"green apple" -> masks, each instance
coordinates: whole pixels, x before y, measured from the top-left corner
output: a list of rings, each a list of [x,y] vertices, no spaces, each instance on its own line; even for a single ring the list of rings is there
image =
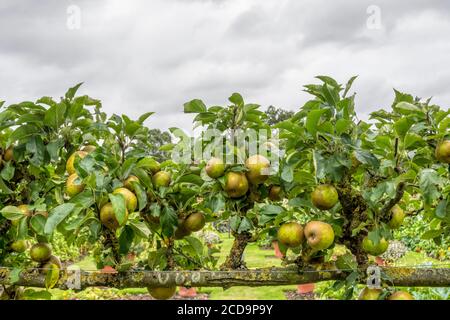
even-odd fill
[[[316,187],[311,195],[313,205],[319,209],[324,210],[328,210],[334,207],[338,203],[339,199],[337,190],[331,185],[327,184],[323,184]]]
[[[256,185],[260,184],[267,180],[269,176],[270,162],[268,159],[261,155],[255,155],[250,157],[246,160],[245,165],[248,170],[246,174],[248,180],[251,184]]]
[[[378,244],[376,244],[366,236],[363,240],[362,243],[362,249],[369,254],[374,256],[378,256],[384,253],[388,248],[389,243],[385,238],[381,238]]]
[[[391,229],[395,229],[399,228],[402,224],[404,220],[406,215],[404,211],[399,205],[395,205],[391,210],[391,219],[388,224],[388,225]]]
[[[208,176],[214,179],[218,178],[222,176],[223,176],[225,169],[225,165],[222,159],[217,158],[213,157],[208,162],[205,168],[205,170]]]
[[[450,164],[450,140],[447,140],[440,142],[437,146],[435,151],[435,155],[438,161]]]
[[[367,287],[365,287],[361,292],[358,299],[361,300],[378,300],[382,292],[382,290],[380,289],[371,289]]]
[[[330,224],[320,221],[312,221],[307,223],[304,229],[304,234],[307,240],[308,245],[313,249],[317,251],[324,250],[328,248],[333,244],[334,240],[334,232],[332,227]]]
[[[163,287],[147,288],[149,292],[152,297],[158,300],[165,300],[169,299],[176,294],[176,286],[171,286],[173,287]]]
[[[245,174],[241,172],[228,172],[225,177],[225,185],[224,189],[227,194],[232,198],[239,198],[243,196],[248,192],[249,186],[248,181]]]
[[[304,238],[303,227],[299,223],[295,222],[288,222],[281,225],[279,229],[277,234],[277,238],[279,242],[287,247],[292,248],[298,247],[303,242]]]
[[[43,262],[48,261],[52,253],[52,251],[49,245],[49,244],[41,242],[33,245],[30,250],[30,256],[33,261],[39,262]]]

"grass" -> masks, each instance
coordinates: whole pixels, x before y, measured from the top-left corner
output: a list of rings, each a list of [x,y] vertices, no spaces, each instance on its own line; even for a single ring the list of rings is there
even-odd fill
[[[285,286],[245,287],[233,287],[225,290],[221,288],[203,288],[199,289],[199,292],[209,293],[211,300],[221,300],[225,299],[234,300],[259,300],[263,299],[268,300],[285,300],[284,290],[295,290],[296,286],[292,285],[290,286]],[[244,253],[244,258],[248,268],[260,268],[277,266],[281,266],[281,260],[276,258],[274,254],[274,250],[262,250],[256,243],[250,243],[247,247]],[[234,237],[229,237],[227,233],[220,236],[222,240],[220,253],[218,255],[219,258],[218,265],[224,262],[233,242]]]

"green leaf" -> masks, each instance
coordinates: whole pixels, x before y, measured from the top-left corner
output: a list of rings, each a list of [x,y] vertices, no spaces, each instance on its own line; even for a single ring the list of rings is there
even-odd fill
[[[281,206],[269,204],[268,205],[264,205],[260,210],[260,214],[258,216],[258,224],[262,226],[273,220],[280,214],[285,210],[281,207]]]
[[[132,181],[131,183],[134,191],[138,200],[139,208],[138,212],[139,211],[141,211],[146,207],[147,203],[147,196],[146,192],[139,182],[135,181]]]
[[[9,282],[12,284],[17,283],[20,279],[20,273],[22,272],[22,268],[15,267],[10,271],[9,276]]]
[[[15,206],[7,206],[0,210],[0,211],[5,218],[9,220],[17,220],[23,217],[24,217],[24,215],[22,211],[18,208]]]
[[[341,118],[336,123],[335,127],[336,133],[340,135],[341,134],[348,131],[350,129],[353,122],[352,121]]]
[[[308,113],[306,121],[306,128],[309,133],[314,136],[315,136],[316,133],[318,129],[318,124],[321,117],[323,113],[324,113],[328,110],[325,109],[319,109],[317,110],[313,110]]]
[[[198,99],[194,99],[184,104],[184,112],[187,113],[197,113],[206,112],[207,110],[205,105],[202,101]]]
[[[163,234],[167,236],[172,236],[174,231],[174,229],[178,224],[178,217],[176,213],[173,208],[165,206],[161,212],[160,217],[160,221],[162,229]]]
[[[244,217],[241,221],[241,222],[237,231],[239,233],[241,233],[253,229],[253,224],[251,220],[247,217]]]
[[[121,227],[126,221],[127,216],[126,213],[126,202],[125,197],[121,194],[109,194],[109,198],[112,204],[115,216],[118,222]]]
[[[46,125],[56,130],[65,122],[66,104],[62,103],[57,104],[51,107],[45,112],[44,123]]]
[[[143,114],[138,118],[137,122],[140,124],[143,124],[150,116],[154,114],[154,112],[147,112]]]
[[[293,167],[291,166],[285,165],[287,166],[284,166],[281,174],[281,178],[285,181],[289,183],[293,181],[294,177],[293,171]]]
[[[205,206],[210,209],[213,213],[219,213],[219,212],[224,210],[225,208],[225,201],[224,197],[221,193],[217,193],[211,198],[206,201]]]
[[[353,83],[356,79],[359,76],[354,76],[350,78],[346,85],[343,95],[343,97],[347,97],[346,96],[350,89]]]
[[[431,205],[434,200],[438,198],[440,194],[438,191],[437,186],[441,181],[441,179],[436,171],[432,169],[424,169],[420,174],[419,184],[424,200],[427,205]]]
[[[83,83],[84,82],[81,82],[68,90],[65,95],[66,99],[71,100],[73,99],[76,93]]]
[[[242,106],[244,105],[244,101],[242,96],[238,93],[233,93],[232,96],[229,97],[229,101],[238,106]]]
[[[39,133],[39,129],[34,125],[28,124],[19,127],[12,133],[11,134],[8,140],[7,145],[11,145],[13,142],[22,140],[30,137],[34,135]]]
[[[175,182],[180,183],[189,183],[194,184],[200,186],[202,186],[204,182],[202,178],[199,176],[195,174],[189,174],[182,176]]]
[[[423,113],[419,107],[411,103],[405,102],[400,102],[393,107],[393,109],[399,113],[404,115],[408,115],[412,113]]]
[[[28,223],[29,217],[23,217],[25,218],[21,219],[19,224],[17,238],[20,239],[26,239],[28,236]]]
[[[443,229],[439,229],[437,230],[429,230],[424,233],[421,238],[427,240],[436,238],[440,236],[444,231]]]
[[[119,237],[119,253],[123,255],[128,253],[133,241],[134,237],[134,233],[133,228],[127,225],[122,229],[122,231]]]
[[[394,127],[396,132],[398,136],[402,139],[404,138],[406,134],[414,123],[414,121],[412,118],[406,117],[402,117],[394,123]]]
[[[45,286],[47,290],[51,289],[52,288],[56,285],[59,279],[59,267],[55,264],[51,263],[50,262],[49,267],[46,273],[45,282]]]
[[[381,235],[379,230],[377,228],[376,230],[370,231],[368,234],[368,239],[372,241],[374,245],[378,245],[381,239]]]
[[[1,190],[0,194],[12,194],[13,192],[4,182],[4,181],[1,177],[0,175],[0,190]]]
[[[44,229],[45,229],[46,219],[43,215],[39,214],[35,215],[30,219],[30,224],[32,229],[35,233],[39,235],[43,235],[45,234]]]
[[[185,239],[193,249],[197,256],[200,257],[203,255],[203,246],[202,242],[198,239],[194,237],[190,236],[186,236],[188,237],[184,237],[184,241]]]
[[[133,229],[136,235],[145,239],[146,239],[150,236],[151,232],[145,223],[141,221],[135,220],[130,220],[129,222],[129,226]]]
[[[378,168],[380,164],[379,160],[370,152],[365,150],[356,150],[355,155],[355,156],[357,159],[359,161],[364,164],[366,164],[375,168]]]
[[[450,216],[450,210],[448,204],[448,199],[442,199],[436,208],[436,214],[435,214],[437,218],[442,219],[446,218],[446,216]]]
[[[49,235],[52,234],[56,227],[74,210],[75,206],[75,204],[71,203],[64,203],[54,208],[49,212],[49,216],[46,222],[44,230],[45,234]]]

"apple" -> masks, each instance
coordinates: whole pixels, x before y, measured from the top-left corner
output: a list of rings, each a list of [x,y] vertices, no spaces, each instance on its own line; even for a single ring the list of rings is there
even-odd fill
[[[287,247],[292,248],[298,247],[303,242],[304,238],[303,227],[299,223],[295,222],[288,222],[281,225],[278,231],[277,236],[278,241]]]
[[[132,182],[136,182],[138,183],[140,182],[139,178],[133,175],[130,175],[124,182],[124,187],[130,190],[133,190],[134,192],[134,186],[133,188]]]
[[[69,176],[66,182],[66,191],[67,195],[71,198],[78,194],[84,190],[85,186],[81,181],[76,173],[74,173]]]
[[[167,187],[169,186],[171,181],[171,177],[169,173],[164,171],[159,171],[152,176],[152,182],[155,187]]]
[[[327,184],[323,184],[316,187],[311,195],[313,205],[319,209],[324,210],[328,210],[332,208],[336,205],[339,200],[338,194],[336,189],[331,185]]]
[[[227,194],[232,198],[239,198],[243,196],[248,192],[249,186],[248,181],[245,174],[241,172],[228,172],[225,177],[225,185],[224,189]]]
[[[399,205],[395,205],[391,210],[391,219],[388,224],[391,229],[398,229],[402,224],[406,216],[403,210]]]
[[[269,194],[269,199],[273,201],[280,201],[281,199],[281,195],[282,191],[281,187],[277,185],[274,185],[270,187]]]
[[[66,163],[66,169],[69,175],[71,175],[75,173],[76,171],[74,166],[75,158],[78,157],[81,159],[87,156],[88,154],[88,152],[82,151],[76,151],[69,157]]]
[[[8,162],[14,160],[13,151],[13,147],[11,147],[7,148],[4,152],[3,157],[4,161]]]
[[[389,300],[415,300],[413,296],[409,293],[405,291],[396,291],[387,298]]]
[[[48,261],[52,253],[52,251],[49,245],[49,244],[41,242],[33,245],[30,250],[30,256],[33,261],[39,262],[43,262]]]
[[[113,194],[120,194],[124,196],[127,209],[130,213],[135,211],[137,207],[137,198],[134,193],[129,190],[129,189],[121,187],[122,188],[118,188],[113,191]]]
[[[307,223],[304,229],[304,234],[307,240],[308,245],[313,249],[317,251],[324,250],[328,248],[333,244],[334,240],[334,232],[332,227],[330,224],[320,221],[311,221]]]
[[[358,299],[361,300],[378,300],[382,292],[382,290],[380,289],[371,289],[367,287],[365,287],[361,292]]]
[[[191,232],[196,232],[201,230],[205,225],[205,217],[203,213],[197,212],[198,213],[193,213],[191,214],[185,219],[183,224],[186,229],[187,230]]]
[[[444,140],[438,144],[435,151],[435,155],[438,161],[450,164],[450,140]]]
[[[173,287],[157,287],[151,288],[149,287],[147,288],[149,292],[152,297],[158,300],[165,300],[169,299],[175,295],[176,291],[176,286],[171,286]]]
[[[153,174],[155,174],[161,170],[160,163],[152,158],[154,161],[152,163],[149,167],[150,172]]]
[[[362,243],[362,249],[369,254],[374,256],[378,256],[384,253],[388,248],[389,243],[388,242],[385,238],[381,238],[378,244],[375,245],[372,240],[370,240],[367,235],[363,240]]]
[[[207,175],[211,178],[215,179],[220,177],[223,176],[225,169],[225,165],[222,159],[217,158],[213,157],[208,162],[205,168]]]
[[[189,236],[191,233],[192,232],[188,230],[185,225],[185,219],[178,218],[178,224],[175,230],[174,237],[176,240],[180,240],[184,238],[185,236]]]
[[[246,160],[245,165],[248,170],[246,174],[248,181],[252,184],[257,185],[263,183],[269,176],[270,161],[262,155],[255,155],[250,157]]]
[[[26,240],[17,240],[13,242],[12,242],[10,246],[13,251],[18,253],[22,253],[25,252],[28,246],[28,245]]]
[[[45,271],[51,268],[51,266],[49,265],[53,264],[57,266],[60,271],[62,268],[62,264],[60,260],[57,256],[51,255],[49,259],[41,266],[41,270],[42,269]]]
[[[103,225],[109,229],[114,230],[118,229],[121,226],[118,221],[114,212],[114,211],[113,207],[111,203],[107,203],[101,208],[100,213],[100,220]],[[129,211],[125,210],[125,217],[126,215],[125,222],[128,217],[128,212]]]

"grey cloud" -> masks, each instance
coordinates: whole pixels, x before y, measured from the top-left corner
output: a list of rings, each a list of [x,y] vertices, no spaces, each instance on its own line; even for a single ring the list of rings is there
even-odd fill
[[[183,103],[194,98],[202,98],[208,104],[226,104],[229,94],[237,91],[243,94],[246,101],[296,110],[309,97],[301,91],[301,85],[312,82],[317,74],[328,74],[343,82],[353,75],[361,75],[356,84],[358,110],[364,118],[372,110],[390,105],[393,96],[392,87],[425,97],[434,96],[434,102],[445,106],[450,103],[449,81],[450,45],[448,40],[450,5],[449,1],[367,1],[311,1],[206,0],[186,1],[181,0],[129,1],[114,0],[90,1],[21,1],[3,0],[0,5],[0,98],[10,103],[46,95],[61,96],[69,86],[84,80],[81,92],[101,99],[107,113],[127,113],[134,117],[146,111],[158,112],[149,121],[149,125],[161,128],[175,127],[189,128],[192,117],[181,113]],[[366,29],[367,7],[373,3],[381,8],[383,30],[370,30]],[[66,26],[68,4],[78,4],[82,11],[82,29],[70,31]]]

